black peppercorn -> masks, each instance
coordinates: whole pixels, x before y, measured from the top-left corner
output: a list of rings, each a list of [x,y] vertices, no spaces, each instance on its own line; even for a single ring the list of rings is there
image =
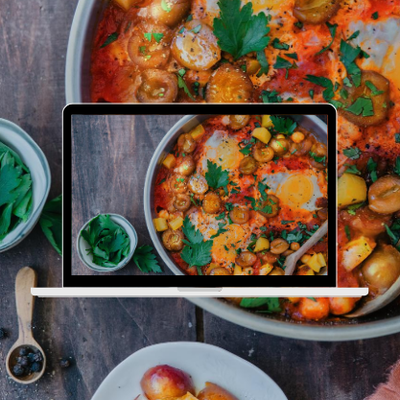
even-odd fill
[[[13,368],[13,370],[12,371],[15,376],[20,376],[24,374],[25,372],[24,368],[19,364],[16,364]]]
[[[37,372],[41,371],[42,367],[42,364],[38,362],[34,362],[31,366],[30,368],[31,372]]]

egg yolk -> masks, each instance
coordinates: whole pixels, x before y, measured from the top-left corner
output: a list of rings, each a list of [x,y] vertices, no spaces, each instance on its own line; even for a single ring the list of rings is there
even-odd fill
[[[312,197],[314,190],[314,186],[311,180],[306,176],[298,174],[289,176],[284,183],[280,187],[277,192],[278,196],[283,203],[295,208],[299,208],[303,204],[309,201]]]
[[[238,146],[237,141],[229,138],[225,138],[220,141],[217,147],[211,147],[207,150],[206,157],[211,161],[222,167],[224,169],[232,169],[236,167],[240,158],[240,154],[238,150]]]

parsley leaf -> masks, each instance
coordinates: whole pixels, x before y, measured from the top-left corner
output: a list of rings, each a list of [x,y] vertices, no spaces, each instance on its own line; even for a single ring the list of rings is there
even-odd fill
[[[363,114],[361,115],[365,117],[368,116],[372,116],[374,115],[373,106],[372,100],[370,98],[362,97],[358,97],[353,104],[349,105],[351,106],[345,108],[345,109],[353,114],[358,115]]]
[[[368,81],[365,81],[365,85],[371,90],[371,95],[374,96],[379,95],[384,93],[384,91],[382,90],[378,90],[376,86],[370,81],[366,80]]]
[[[374,12],[371,16],[372,19],[377,20],[379,16],[378,12]]]
[[[297,123],[291,119],[289,118],[284,117],[280,117],[272,115],[271,117],[270,117],[276,131],[287,135],[291,135],[297,127]]]
[[[62,194],[51,201],[47,202],[44,208],[39,221],[41,228],[46,237],[57,252],[62,256]]]
[[[241,0],[221,0],[217,3],[220,9],[220,14],[219,18],[214,18],[213,24],[214,34],[218,39],[218,44],[221,50],[230,53],[235,60],[251,52],[257,52],[265,49],[271,39],[267,35],[271,29],[267,26],[270,19],[262,12],[254,15],[251,1],[241,8]]]
[[[324,87],[325,89],[322,94],[325,101],[330,102],[334,96],[334,89],[333,84],[331,80],[325,77],[320,76],[322,77],[311,75],[306,75],[306,76],[305,80],[320,86]]]
[[[261,66],[261,69],[258,71],[257,76],[258,77],[262,76],[263,74],[267,75],[268,73],[269,68],[269,64],[266,58],[264,50],[262,50],[257,52],[257,59]]]
[[[281,42],[280,41],[278,38],[274,38],[271,44],[272,44],[273,48],[281,50],[289,50],[289,45]]]
[[[343,154],[347,157],[354,160],[359,158],[362,153],[360,149],[356,147],[353,148],[351,147],[347,149],[345,149],[343,150]]]
[[[194,266],[199,267],[206,265],[212,261],[211,253],[211,249],[214,241],[210,240],[204,241],[204,238],[200,231],[195,228],[192,224],[188,216],[186,216],[183,222],[183,227],[182,229],[188,241],[183,241],[188,245],[183,248],[181,253],[181,257],[184,261],[188,263],[190,267]],[[202,273],[200,268],[197,268],[200,276]]]
[[[136,249],[133,256],[133,260],[138,268],[145,273],[155,272],[153,273],[161,273],[163,272],[158,262],[154,253],[152,253],[153,249],[152,246],[147,245],[143,245]]]
[[[371,178],[372,182],[374,182],[378,179],[377,176],[377,163],[372,159],[374,158],[370,157],[367,163],[367,169],[370,173],[371,174]]]
[[[356,166],[357,165],[353,165],[345,163],[344,165],[348,168],[345,171],[345,173],[348,173],[357,175],[361,175],[361,173]]]
[[[354,32],[350,37],[345,40],[348,41],[349,41],[354,39],[358,37],[360,33],[360,31],[358,30]]]
[[[268,306],[266,311],[273,313],[274,312],[281,312],[282,310],[280,304],[279,298],[243,298],[241,301],[240,306],[244,308],[256,308],[264,306]]]
[[[103,48],[112,43],[118,39],[119,35],[116,31],[108,36],[104,42],[100,47],[101,48]]]
[[[285,59],[284,59],[278,55],[275,63],[273,67],[276,69],[284,69],[288,68],[289,69],[293,67],[293,64],[289,61]]]
[[[400,143],[400,133],[396,133],[395,136],[395,143]]]
[[[394,170],[393,169],[394,173],[395,173],[400,176],[400,157],[399,155],[396,159]]]
[[[278,103],[282,102],[282,98],[280,97],[278,92],[275,90],[271,91],[273,92],[267,90],[263,90],[261,94],[261,96],[263,103]]]
[[[388,225],[384,224],[386,231],[391,241],[391,242],[396,249],[400,251],[400,219],[396,219],[390,228]]]
[[[348,73],[352,79],[356,87],[359,87],[361,83],[361,72],[360,68],[356,65],[355,61],[362,51],[360,47],[358,46],[354,48],[344,40],[342,38],[340,46],[341,57],[340,59],[345,66]]]
[[[336,33],[337,26],[338,26],[337,24],[333,24],[333,25],[328,22],[326,22],[326,24],[330,32],[332,38],[330,43],[325,47],[315,54],[318,55],[319,55],[323,53],[330,48],[334,41]]]
[[[183,89],[184,91],[191,99],[195,101],[195,99],[189,90],[181,74],[181,73],[178,72],[176,75],[178,79],[178,88]]]
[[[5,145],[0,142],[0,242],[21,222],[26,222],[31,214],[32,204],[32,185],[31,176],[28,169],[23,163],[19,156],[15,152]]]
[[[228,171],[224,170],[222,170],[222,167],[214,163],[209,160],[207,160],[207,167],[208,171],[205,173],[205,177],[209,186],[215,189],[217,189],[221,187],[226,187],[229,183],[229,175]]]

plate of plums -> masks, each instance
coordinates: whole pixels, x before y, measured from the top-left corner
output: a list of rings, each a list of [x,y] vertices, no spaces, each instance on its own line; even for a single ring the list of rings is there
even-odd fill
[[[193,342],[172,342],[146,347],[134,353],[117,366],[106,378],[93,396],[92,400],[166,400],[288,400],[283,392],[271,378],[254,365],[227,351],[211,345]]]

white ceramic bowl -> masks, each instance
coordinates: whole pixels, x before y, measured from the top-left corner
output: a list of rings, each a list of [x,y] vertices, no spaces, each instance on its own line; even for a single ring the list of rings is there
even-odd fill
[[[0,242],[0,253],[8,250],[20,243],[32,230],[38,221],[48,196],[51,184],[51,175],[49,166],[46,158],[43,152],[31,137],[17,125],[7,120],[0,118],[0,141],[16,152],[30,171],[32,180],[33,200],[32,213],[26,222],[22,222]]]
[[[172,342],[150,346],[136,352],[122,362],[107,376],[94,395],[92,400],[132,400],[143,393],[140,386],[140,381],[143,375],[148,369],[158,365],[166,364],[184,371],[192,376],[197,391],[202,389],[207,381],[220,385],[228,390],[239,399],[252,400],[288,400],[282,391],[270,377],[254,365],[227,351],[215,346],[194,342]]]
[[[129,221],[120,215],[116,214],[108,213],[103,213],[109,215],[110,215],[111,220],[122,227],[126,232],[130,239],[130,252],[117,266],[108,268],[109,267],[103,267],[93,263],[91,255],[88,255],[86,249],[88,249],[90,246],[86,241],[81,235],[82,231],[87,229],[88,224],[94,219],[98,216],[98,215],[88,221],[84,225],[80,230],[77,239],[77,251],[80,259],[84,265],[93,270],[99,272],[113,272],[123,268],[128,264],[132,257],[136,248],[138,241],[138,237],[136,231]]]

